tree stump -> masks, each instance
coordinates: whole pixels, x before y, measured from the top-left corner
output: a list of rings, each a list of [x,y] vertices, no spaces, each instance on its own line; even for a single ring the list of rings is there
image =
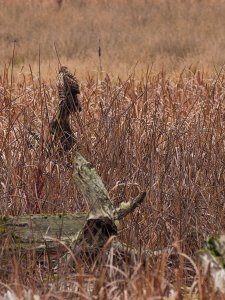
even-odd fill
[[[78,190],[82,193],[86,201],[88,209],[86,213],[78,213],[50,215],[33,215],[0,217],[0,237],[2,254],[17,253],[27,251],[34,251],[39,254],[47,253],[49,257],[57,255],[59,256],[64,254],[70,250],[77,255],[79,252],[86,253],[95,253],[99,251],[111,236],[117,235],[117,221],[123,218],[141,204],[147,194],[143,191],[138,197],[130,201],[123,203],[117,208],[115,208],[101,179],[94,168],[76,149],[73,162],[74,166],[74,180]],[[78,96],[80,92],[78,83],[75,77],[70,73],[66,67],[61,67],[59,73],[59,81],[58,85],[60,100],[55,116],[50,123],[49,130],[52,137],[50,142],[47,146],[48,150],[54,149],[61,156],[73,148],[76,143],[73,131],[70,125],[70,113],[79,113],[81,110],[81,105]]]

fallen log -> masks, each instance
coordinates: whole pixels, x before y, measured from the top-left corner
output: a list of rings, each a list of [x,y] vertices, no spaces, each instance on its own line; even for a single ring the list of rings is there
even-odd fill
[[[204,248],[198,252],[203,270],[205,276],[210,277],[213,283],[213,284],[215,291],[219,291],[225,294],[225,235],[219,235],[217,236],[213,236],[208,239],[205,244]]]
[[[117,234],[117,222],[125,217],[141,204],[146,196],[145,192],[140,193],[136,198],[130,201],[124,202],[117,208],[113,206],[108,193],[100,177],[93,166],[89,162],[83,158],[79,152],[76,152],[74,159],[74,177],[77,188],[81,191],[87,202],[88,212],[84,213],[49,215],[33,215],[0,217],[0,238],[2,246],[10,235],[10,244],[5,245],[5,250],[35,250],[40,253],[47,249],[48,255],[55,254],[56,250],[59,252],[59,245],[63,244],[71,248],[74,252],[77,245],[82,246],[83,251],[90,252],[94,249],[102,248],[110,236]],[[64,246],[64,250],[60,251],[63,255],[66,249]]]
[[[104,227],[104,222],[108,227],[108,235],[116,234],[116,221],[120,220],[135,209],[144,200],[145,194],[143,191],[137,198],[125,203],[124,202],[117,208],[112,207],[113,211],[111,212],[111,216],[99,213],[104,210],[105,206],[99,206],[96,215],[94,211],[70,214],[42,215],[44,214],[17,216],[10,216],[0,217],[0,239],[2,244],[4,239],[10,234],[14,242],[16,247],[20,247],[22,249],[38,249],[47,248],[49,249],[54,248],[58,240],[70,245],[78,239],[79,234],[85,227],[85,225],[92,224],[92,227],[97,224],[96,230]],[[89,204],[94,205],[94,202],[89,202]]]
[[[0,239],[5,251],[11,250],[12,252],[20,250],[22,251],[27,250],[34,250],[40,253],[46,248],[51,255],[59,245],[59,241],[69,245],[69,243],[73,242],[77,237],[87,220],[87,213],[78,213],[76,214],[72,214],[66,215],[62,214],[52,215],[28,215],[12,217],[13,216],[4,217],[0,217]]]
[[[92,165],[88,162],[77,152],[74,159],[74,173],[75,183],[86,199],[89,212],[83,213],[48,215],[33,215],[0,217],[0,239],[2,244],[10,237],[10,244],[5,245],[5,250],[34,250],[41,252],[45,249],[50,254],[54,253],[59,246],[60,242],[74,249],[78,243],[85,246],[87,252],[93,249],[102,248],[110,236],[117,234],[117,221],[125,217],[141,204],[147,194],[144,192],[134,199],[125,203],[124,202],[117,208],[114,207],[110,199],[107,191],[101,179]]]
[[[130,201],[121,203],[119,207],[115,208],[103,183],[92,164],[85,159],[78,151],[75,151],[73,163],[74,165],[74,177],[75,185],[85,198],[88,209],[86,213],[63,214],[51,215],[33,215],[0,217],[0,241],[2,253],[17,253],[31,250],[40,253],[46,252],[50,256],[57,253],[59,257],[69,249],[77,255],[80,252],[85,253],[98,252],[104,245],[111,236],[117,235],[117,222],[126,216],[142,203],[147,193],[143,192],[134,199]],[[77,97],[79,93],[79,87],[77,82],[65,67],[61,67],[59,74],[59,92],[61,99],[56,115],[50,123],[50,132],[52,136],[51,142],[47,147],[60,146],[58,150],[60,155],[73,148],[75,141],[73,132],[70,126],[69,117],[71,112],[79,112],[81,107]]]

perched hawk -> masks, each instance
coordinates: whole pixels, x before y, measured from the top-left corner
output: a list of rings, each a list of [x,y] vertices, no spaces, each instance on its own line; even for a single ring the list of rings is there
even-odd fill
[[[60,100],[58,111],[55,117],[50,124],[50,131],[53,136],[53,141],[60,141],[62,148],[66,151],[70,150],[75,143],[76,143],[76,139],[70,126],[70,122],[69,117],[71,113],[75,112],[79,112],[82,110],[79,98],[80,91],[78,83],[76,78],[69,71],[67,67],[63,66],[59,70],[57,86]]]
[[[68,113],[79,112],[82,110],[79,98],[80,91],[77,79],[76,80],[75,76],[70,73],[67,67],[63,66],[59,69],[57,88],[58,86],[59,97],[61,101],[59,106],[63,105],[68,111]]]
[[[70,125],[70,114],[74,112],[79,112],[82,110],[79,97],[80,91],[77,79],[70,73],[67,67],[63,66],[59,70],[57,86],[60,102],[55,115],[49,125],[49,129],[51,134],[51,137],[49,141],[47,141],[47,145],[46,149],[49,156],[52,152],[52,149],[56,149],[60,156],[63,150],[68,152],[76,143],[76,138]],[[27,128],[27,145],[29,149],[33,149],[37,148],[40,144],[40,135],[31,129],[33,128]],[[1,161],[1,152],[0,154],[0,163]]]

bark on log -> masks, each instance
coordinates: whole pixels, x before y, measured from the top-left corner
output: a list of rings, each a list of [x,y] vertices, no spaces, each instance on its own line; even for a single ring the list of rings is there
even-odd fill
[[[85,244],[87,248],[99,247],[101,248],[110,236],[117,234],[116,220],[120,220],[135,209],[144,199],[146,193],[141,193],[138,197],[125,203],[123,202],[119,208],[115,209],[111,202],[109,202],[113,210],[113,214],[109,208],[110,215],[105,212],[105,207],[108,209],[106,205],[101,206],[100,198],[98,198],[98,208],[94,210],[90,210],[90,213],[61,214],[53,215],[32,215],[0,217],[0,238],[1,248],[2,248],[6,239],[10,236],[11,243],[7,247],[7,249],[12,249],[30,250],[35,249],[40,252],[44,249],[47,249],[50,254],[58,247],[61,242],[73,248],[79,243]],[[86,188],[93,189],[92,180]],[[88,203],[91,208],[93,204],[90,197]],[[98,195],[102,193],[102,189],[97,189],[97,193]],[[86,178],[81,170],[82,178]],[[104,186],[100,178],[98,178],[99,182]],[[96,199],[96,194],[94,193],[94,199]],[[96,171],[92,170],[92,175]],[[93,186],[96,190],[96,185]]]
[[[58,243],[58,241],[64,242],[68,244],[76,240],[79,234],[83,227],[86,223],[88,217],[87,213],[76,213],[78,214],[62,215],[64,214],[52,215],[27,215],[16,217],[8,216],[10,217],[0,217],[0,239],[2,244],[5,239],[10,235],[12,243],[10,246],[11,248],[30,249],[28,250],[35,249],[40,250],[47,247],[49,250],[55,247]]]
[[[80,244],[78,248],[85,248],[87,252],[91,252],[95,249],[102,247],[111,235],[117,235],[117,227],[115,221],[120,220],[133,211],[137,206],[141,204],[145,197],[146,193],[144,192],[134,199],[127,202],[123,202],[117,209],[113,206],[108,193],[101,179],[92,165],[88,162],[76,151],[74,162],[74,175],[75,183],[87,201],[89,212],[85,213],[49,215],[30,215],[14,217],[0,217],[0,235],[1,245],[3,245],[5,240],[10,236],[11,243],[7,247],[7,249],[12,249],[30,250],[35,249],[40,252],[47,248],[48,254],[55,253],[55,249],[58,249],[59,243],[63,243],[72,248],[74,252],[77,252],[75,248]]]
[[[86,200],[88,208],[88,213],[48,215],[36,215],[13,217],[0,217],[0,245],[1,249],[10,250],[33,250],[42,251],[47,248],[49,255],[62,243],[68,246],[77,254],[77,249],[84,248],[89,251],[103,247],[103,246],[110,236],[117,234],[116,220],[120,220],[141,204],[145,197],[146,193],[141,193],[136,199],[121,204],[117,209],[113,206],[108,193],[100,177],[97,173],[95,169],[77,150],[74,157],[74,179],[77,187],[83,195]],[[63,154],[61,150],[67,151],[71,149],[75,142],[73,131],[70,126],[69,117],[71,112],[68,108],[68,103],[73,100],[75,109],[72,111],[79,111],[77,93],[71,95],[71,85],[65,84],[65,80],[64,76],[70,77],[68,71],[64,72],[65,67],[62,66],[60,91],[63,96],[60,103],[55,117],[50,124],[50,132],[52,135],[52,144],[47,145],[51,148],[56,144],[60,145],[59,151],[59,155]],[[11,243],[6,242],[10,239]],[[77,82],[73,83],[77,86]]]
[[[76,152],[74,160],[74,173],[75,183],[77,187],[86,199],[87,204],[90,211],[90,218],[107,217],[110,219],[114,219],[114,208],[107,191],[100,177],[97,173],[95,169],[90,162],[86,161],[83,156],[80,155],[79,152]]]
[[[210,237],[205,244],[205,247],[201,250],[199,251],[199,255],[205,276],[210,276],[214,285],[214,289],[221,292],[225,294],[225,235],[220,235],[222,236],[218,236]]]
[[[132,212],[142,203],[146,196],[146,192],[141,192],[136,198],[130,201],[126,202],[122,202],[119,207],[115,209],[114,218],[118,220],[120,220],[127,216],[128,214]]]

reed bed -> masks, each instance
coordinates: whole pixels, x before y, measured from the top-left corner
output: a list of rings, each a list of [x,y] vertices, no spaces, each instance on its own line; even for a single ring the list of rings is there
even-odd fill
[[[224,299],[222,295],[215,294],[208,279],[203,279],[195,252],[202,247],[204,241],[208,235],[224,232],[225,226],[224,185],[224,138],[225,104],[224,71],[217,72],[211,79],[205,78],[205,73],[188,71],[181,73],[177,79],[173,79],[164,73],[153,74],[149,67],[142,79],[137,79],[133,73],[125,80],[106,75],[100,80],[96,77],[88,77],[81,82],[82,104],[82,113],[73,115],[72,124],[77,134],[77,148],[97,169],[110,193],[113,202],[117,204],[133,197],[141,190],[147,190],[147,199],[138,210],[121,223],[119,235],[120,240],[134,247],[140,252],[132,263],[126,260],[115,261],[111,250],[102,255],[102,261],[93,267],[80,265],[76,270],[52,271],[48,261],[38,265],[31,256],[25,263],[14,258],[5,265],[0,266],[0,294],[6,298],[15,297],[19,299],[73,299],[77,297],[83,299],[168,299]],[[0,78],[0,195],[1,200],[0,215],[16,215],[40,213],[45,214],[63,212],[67,213],[85,210],[85,202],[74,186],[72,175],[72,158],[74,150],[60,157],[55,153],[47,154],[46,145],[49,138],[48,125],[55,112],[59,99],[54,81],[42,81],[41,73],[34,75],[31,68],[29,75],[14,74],[12,69],[5,67]],[[143,260],[141,253],[146,249],[155,250],[172,247],[176,250],[176,255],[162,254]]]
[[[5,63],[11,59],[13,42],[16,41],[16,51],[15,66],[18,70],[22,68],[27,69],[28,64],[35,64],[38,71],[38,57],[40,48],[45,78],[54,77],[54,66],[57,60],[54,49],[54,43],[56,43],[60,56],[68,67],[75,69],[85,78],[87,73],[95,75],[98,70],[98,48],[100,43],[102,48],[102,63],[105,71],[113,77],[118,74],[126,80],[127,75],[137,63],[136,74],[143,75],[147,64],[153,64],[157,73],[164,70],[178,74],[187,66],[193,66],[210,74],[214,71],[214,66],[221,66],[224,62],[225,34],[224,14],[225,6],[225,0],[192,1],[170,0],[116,0],[112,1],[106,0],[18,0],[0,0],[0,67],[3,68]]]

